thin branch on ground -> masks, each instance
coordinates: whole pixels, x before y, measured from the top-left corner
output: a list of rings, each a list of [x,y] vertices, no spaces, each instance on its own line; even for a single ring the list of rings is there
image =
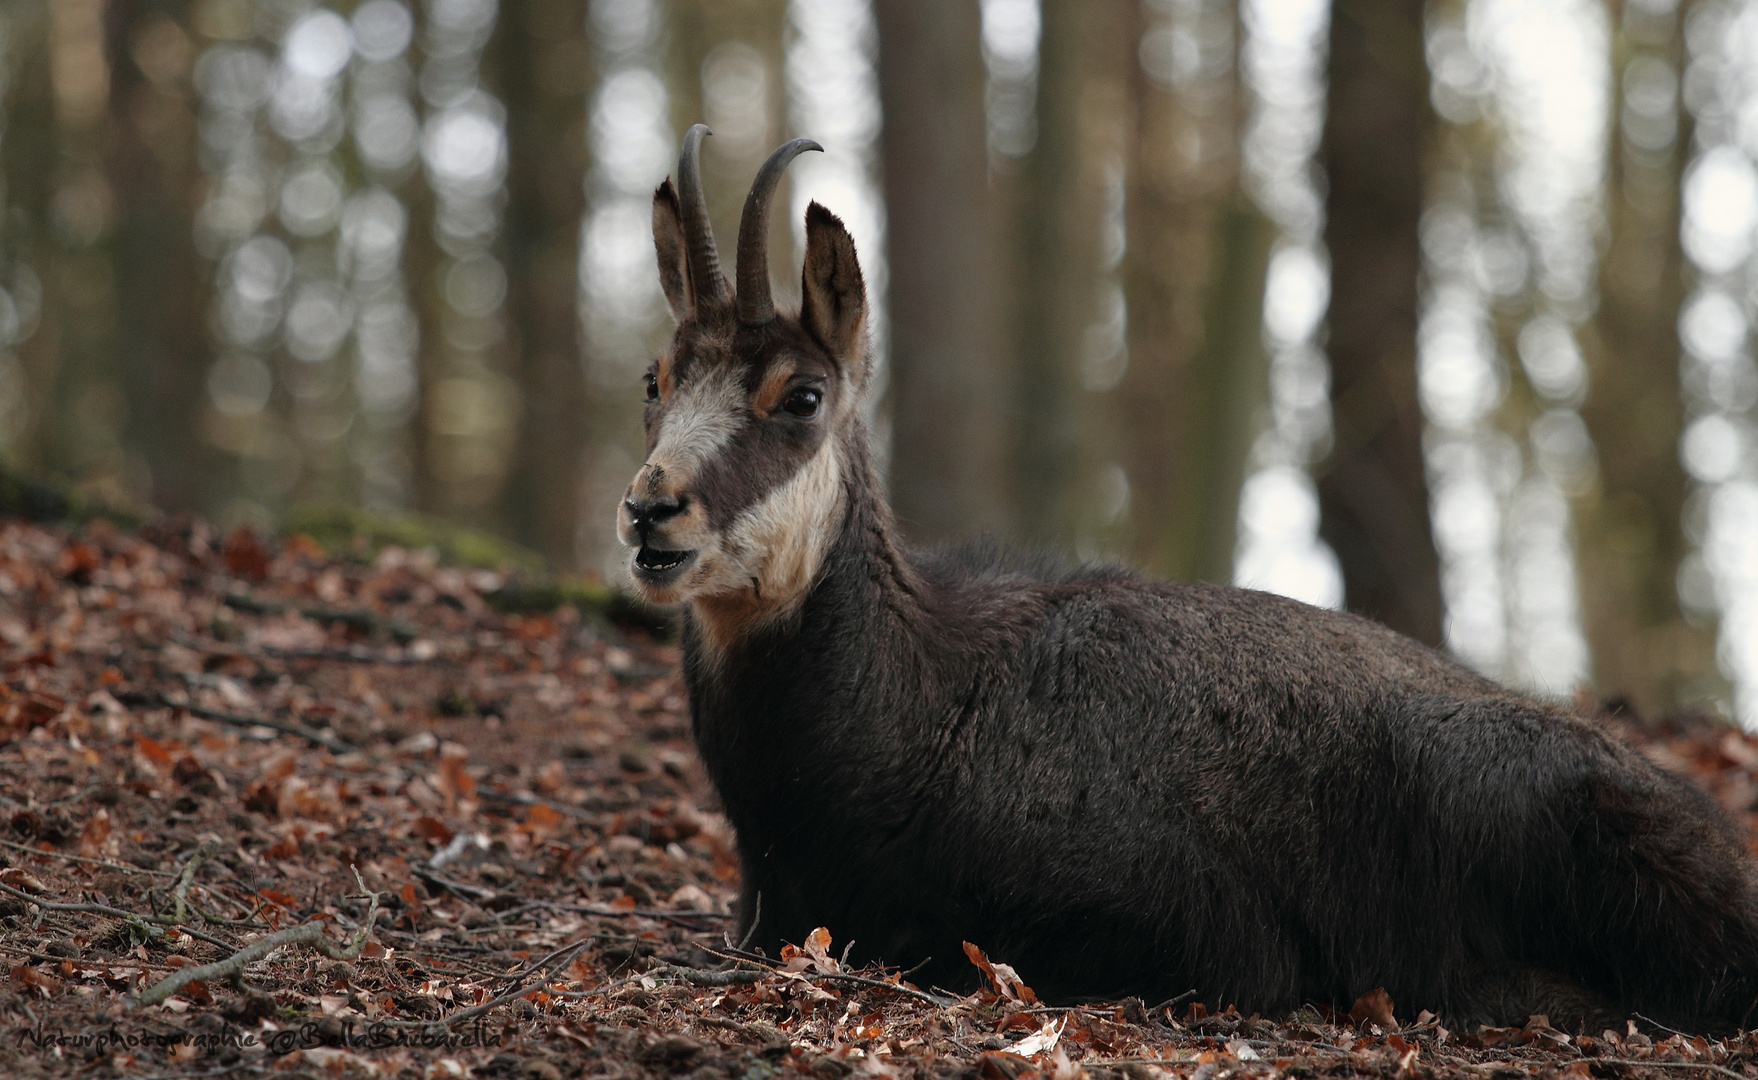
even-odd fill
[[[113,860],[93,858],[48,850],[16,842],[0,839],[0,846],[16,850],[45,858],[98,866],[118,871],[143,875],[171,878],[176,877],[175,873],[141,867]]]
[[[957,1003],[957,999],[944,997],[883,980],[841,973],[828,974],[824,973],[807,973],[806,977],[813,980],[824,979],[873,988],[888,990],[917,999],[940,1008],[948,1007]]]
[[[738,961],[755,964],[772,969],[780,967],[780,961],[735,947],[726,947],[722,950],[707,946],[701,946],[705,951],[722,959]]]
[[[748,1039],[762,1043],[788,1042],[788,1034],[765,1022],[760,1021],[747,1023],[732,1019],[705,1015],[696,1019],[696,1022],[708,1027],[729,1031]]]
[[[1750,1078],[1723,1066],[1705,1062],[1684,1062],[1662,1061],[1650,1059],[1633,1059],[1601,1057],[1581,1058],[1589,1063],[1598,1062],[1638,1067],[1694,1069],[1713,1072],[1733,1080],[1750,1080]]]
[[[428,868],[419,865],[411,867],[411,872],[417,877],[439,888],[447,890],[462,899],[477,902],[497,899],[500,894],[495,890],[455,881]]]
[[[1677,1029],[1661,1023],[1639,1012],[1632,1014],[1634,1018],[1672,1035],[1678,1035],[1689,1038],[1688,1034]]]
[[[518,986],[480,1004],[449,1015],[435,1021],[380,1021],[380,1023],[395,1027],[428,1029],[435,1028],[447,1028],[482,1015],[501,1005],[517,999],[541,987],[549,977],[549,969],[570,958],[588,944],[589,940],[583,940],[563,950],[549,955],[556,959],[543,964],[543,970],[537,971],[535,977],[527,978]]]
[[[565,957],[570,958],[591,942],[589,937],[556,948],[538,960],[526,966],[523,970],[507,977],[514,979],[522,979],[533,973],[549,969]]]
[[[735,917],[729,914],[682,909],[620,908],[604,905],[584,903],[574,904],[555,902],[542,902],[543,906],[605,917],[641,917],[676,920],[700,919],[711,920],[729,920]]]
[[[65,962],[70,963],[85,970],[93,970],[109,968],[136,968],[169,971],[174,969],[165,964],[143,961],[132,957],[120,959],[93,959],[81,957],[67,957],[54,955],[0,945],[0,949],[7,949],[32,962],[58,964]]]
[[[676,966],[653,970],[646,974],[675,976],[694,985],[709,987],[721,987],[752,984],[767,976],[767,972],[748,969],[734,969],[715,971]]]
[[[258,1073],[264,1071],[263,1066],[248,1062],[238,1061],[217,1068],[202,1072],[142,1074],[136,1076],[133,1080],[205,1080],[210,1077],[242,1075],[244,1073]]]
[[[580,999],[597,996],[605,995],[626,985],[636,983],[652,973],[643,972],[622,977],[605,984],[585,990],[575,991],[556,991],[555,996],[571,999]]]
[[[1147,1015],[1154,1016],[1163,1010],[1173,1008],[1195,999],[1199,994],[1198,990],[1192,989],[1167,999],[1146,1010]]]
[[[194,876],[202,862],[208,858],[218,846],[218,838],[208,837],[188,859],[173,891],[175,906],[175,920],[179,923],[185,922],[189,908],[188,892],[193,882]]]
[[[225,949],[232,949],[236,947],[233,943],[206,934],[193,928],[179,924],[177,920],[169,916],[145,916],[108,905],[88,902],[72,903],[51,901],[0,882],[0,893],[11,895],[38,906],[43,913],[49,911],[103,915],[124,920],[150,934],[162,935],[166,933],[165,928],[175,926],[192,937]]]
[[[228,593],[222,600],[229,607],[252,614],[265,615],[281,614],[291,608],[313,621],[330,623],[337,622],[365,632],[383,631],[401,643],[412,641],[422,636],[424,632],[419,628],[395,619],[388,618],[366,608],[335,608],[319,605],[293,605],[255,597],[242,593]]]
[[[806,978],[815,980],[824,979],[839,981],[849,984],[889,990],[921,1000],[936,1007],[944,1008],[956,1003],[957,999],[938,995],[901,985],[905,973],[899,973],[897,982],[843,973],[823,973],[801,972]],[[704,951],[724,959],[761,965],[771,970],[780,970],[779,962],[738,949],[722,952],[710,947],[700,946]]]
[[[761,921],[762,907],[762,895],[760,891],[756,893],[753,905],[754,909],[750,926],[736,946],[732,945],[729,935],[727,942],[728,946],[740,951],[744,950],[751,942]]]
[[[376,917],[380,894],[373,891],[365,925],[348,947],[335,946],[325,935],[325,922],[314,920],[270,934],[251,943],[224,960],[205,965],[191,965],[178,969],[165,979],[125,1001],[130,1009],[160,1004],[189,984],[242,975],[247,965],[261,959],[286,946],[298,944],[308,945],[330,959],[346,961],[356,960],[362,955]]]
[[[357,649],[294,649],[263,645],[243,646],[207,642],[179,635],[174,639],[177,643],[213,656],[281,660],[326,661],[404,666],[449,662],[449,658],[437,653],[430,656],[390,655]]]
[[[242,918],[235,919],[215,914],[190,901],[188,906],[206,922],[216,925],[246,929],[262,929],[267,925],[255,916],[261,909],[260,905]],[[204,887],[203,892],[213,895],[213,891]]]
[[[120,703],[140,707],[163,707],[184,710],[197,717],[243,728],[262,727],[304,739],[337,754],[360,753],[358,748],[329,732],[263,718],[248,717],[204,707],[191,702],[174,700],[161,693],[136,691],[117,691],[113,695]]]

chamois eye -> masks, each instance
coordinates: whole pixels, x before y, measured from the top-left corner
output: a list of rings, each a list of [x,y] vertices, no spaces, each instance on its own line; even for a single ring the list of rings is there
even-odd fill
[[[646,396],[646,400],[650,402],[658,400],[659,395],[657,383],[657,378],[655,374],[649,373],[644,376]]]
[[[782,406],[787,412],[800,417],[811,417],[817,413],[822,395],[816,390],[803,388],[792,391],[784,401]]]

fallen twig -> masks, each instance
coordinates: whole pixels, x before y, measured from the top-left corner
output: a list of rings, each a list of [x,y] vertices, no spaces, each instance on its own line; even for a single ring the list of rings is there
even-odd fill
[[[767,972],[747,969],[733,969],[714,971],[674,966],[646,973],[656,975],[666,974],[676,976],[694,985],[712,987],[720,987],[753,984],[766,976]]]
[[[576,991],[561,991],[555,992],[555,996],[571,999],[579,999],[605,995],[624,986],[638,982],[642,979],[649,976],[652,972],[638,972],[599,986],[584,990]]]
[[[702,1025],[732,1032],[742,1037],[756,1042],[768,1044],[785,1044],[790,1041],[788,1035],[772,1025],[762,1022],[745,1023],[732,1019],[713,1016],[701,1016],[696,1021]]]
[[[30,962],[55,964],[68,963],[83,970],[89,971],[116,968],[136,968],[168,971],[177,970],[164,964],[142,961],[137,958],[115,959],[94,959],[82,957],[66,957],[0,945],[0,948],[19,955]]]
[[[262,718],[254,718],[207,708],[187,701],[177,701],[157,692],[117,691],[112,695],[122,704],[149,707],[165,707],[184,710],[195,716],[238,727],[262,727],[305,739],[338,754],[358,753],[358,748],[328,732]]]
[[[1599,1062],[1637,1067],[1670,1068],[1683,1068],[1710,1071],[1724,1076],[1732,1080],[1751,1080],[1739,1073],[1720,1065],[1704,1062],[1661,1061],[1649,1059],[1633,1059],[1598,1057],[1582,1058],[1589,1063]]]
[[[45,913],[52,911],[71,913],[98,914],[120,919],[137,926],[144,932],[164,935],[166,927],[175,926],[192,937],[225,949],[236,948],[233,944],[184,925],[170,916],[145,916],[108,905],[88,902],[72,903],[50,901],[31,893],[0,883],[0,891],[36,905]]]
[[[181,968],[131,1001],[134,1008],[161,1003],[190,983],[241,974],[248,964],[264,957],[285,946],[296,944],[309,944],[333,959],[351,960],[358,958],[360,952],[334,948],[324,936],[324,922],[313,921],[266,935],[224,960],[205,965],[194,965]]]
[[[189,907],[188,892],[193,882],[194,876],[201,863],[212,854],[218,844],[217,838],[209,837],[190,856],[185,865],[173,891],[175,903],[175,920],[180,923],[185,920]]]
[[[1163,1010],[1173,1008],[1195,999],[1199,993],[1196,989],[1191,989],[1157,1004],[1146,1010],[1147,1015],[1154,1016]]]
[[[1633,1014],[1634,1018],[1672,1035],[1677,1035],[1690,1038],[1688,1034],[1677,1029],[1661,1023],[1639,1012]]]
[[[730,940],[730,935],[723,935],[728,945],[738,951],[743,951],[751,942],[761,921],[762,907],[762,894],[759,890],[755,895],[753,915],[749,927],[737,945],[733,946]]]
[[[276,601],[253,597],[243,593],[228,593],[222,600],[228,607],[258,615],[280,614],[292,608],[305,617],[320,622],[339,622],[356,629],[371,632],[382,630],[401,643],[411,642],[422,635],[421,629],[363,608],[334,608],[318,605],[291,605]]]
[[[585,904],[566,904],[555,903],[545,905],[594,915],[612,917],[642,917],[681,920],[694,919],[725,920],[734,918],[729,914],[684,909],[616,908],[607,905]]]
[[[264,926],[255,916],[261,910],[260,906],[251,910],[243,919],[233,919],[212,913],[188,898],[188,893],[193,884],[194,874],[202,862],[210,857],[219,844],[218,838],[210,836],[187,860],[173,892],[173,897],[176,904],[175,917],[177,922],[186,922],[188,910],[194,912],[208,924],[255,929]],[[204,891],[213,896],[213,891],[204,887]]]
[[[619,908],[608,905],[551,901],[532,901],[524,906],[617,918],[637,917],[658,919],[672,922],[687,930],[702,932],[702,928],[692,924],[691,920],[719,921],[733,919],[734,915],[686,909]]]
[[[225,1065],[202,1072],[182,1073],[137,1074],[134,1080],[203,1080],[210,1077],[239,1075],[246,1071],[253,1073],[265,1071],[262,1065],[243,1061],[234,1061]]]
[[[53,851],[11,841],[0,839],[0,846],[46,858],[98,866],[123,872],[145,875],[172,878],[178,876],[172,872],[150,869],[112,860],[92,858]]]
[[[463,899],[476,902],[494,900],[499,894],[494,890],[455,881],[426,867],[416,866],[411,868],[411,872],[417,877],[435,886],[451,892]]]
[[[570,958],[589,943],[589,938],[552,953],[541,963],[542,969],[537,971],[535,977],[529,978],[516,987],[480,1004],[443,1017],[436,1021],[380,1021],[379,1023],[395,1027],[427,1029],[432,1028],[447,1028],[482,1015],[503,1004],[521,997],[540,987],[549,976],[549,969]]]
[[[720,949],[708,946],[701,946],[706,952],[723,959],[747,962],[770,968],[778,968],[781,962],[757,953],[750,952],[735,946],[726,946]]]
[[[191,983],[242,975],[247,965],[289,945],[298,944],[309,945],[330,959],[349,961],[359,959],[371,934],[379,903],[379,893],[373,892],[364,926],[347,948],[335,946],[324,934],[325,926],[319,919],[270,934],[251,943],[224,960],[205,965],[192,965],[181,968],[137,996],[125,999],[130,1009],[159,1004]]]
[[[955,999],[947,998],[887,981],[842,973],[829,974],[821,973],[806,973],[809,979],[823,979],[879,989],[884,989],[917,999],[943,1009],[956,1003]]]
[[[392,655],[361,649],[336,649],[332,648],[298,649],[264,645],[244,646],[204,642],[198,639],[179,636],[174,639],[178,643],[214,656],[258,659],[320,661],[407,666],[443,662],[449,659],[436,651],[431,655]]]
[[[897,982],[843,973],[822,973],[802,972],[807,979],[825,979],[879,989],[888,989],[938,1007],[946,1007],[955,1004],[957,999],[933,994],[901,985],[903,974],[899,974]],[[741,949],[732,949],[730,953],[703,946],[703,951],[721,958],[762,965],[772,970],[780,970],[779,962],[769,958],[746,953]]]

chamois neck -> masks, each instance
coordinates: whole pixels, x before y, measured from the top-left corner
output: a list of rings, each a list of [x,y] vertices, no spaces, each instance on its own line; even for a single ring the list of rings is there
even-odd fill
[[[826,620],[846,626],[861,625],[867,633],[878,630],[877,621],[918,626],[923,616],[924,579],[908,556],[872,461],[865,430],[850,431],[839,448],[843,459],[840,524],[808,586],[794,604],[768,618],[750,618],[745,596],[694,600],[687,613],[684,643],[693,668],[704,672],[733,666],[801,633],[809,621],[821,630]]]

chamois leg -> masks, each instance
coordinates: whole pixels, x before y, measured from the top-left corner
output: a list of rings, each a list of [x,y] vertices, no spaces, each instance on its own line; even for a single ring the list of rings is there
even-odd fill
[[[1527,964],[1474,964],[1454,980],[1444,1018],[1449,1025],[1460,1027],[1477,1024],[1500,1027],[1521,1025],[1534,1016],[1543,1015],[1560,1031],[1596,1033],[1609,1027],[1621,1031],[1629,1011],[1603,995],[1558,972]]]
[[[1701,791],[1683,779],[1664,774],[1624,750],[1604,773],[1589,780],[1589,811],[1574,829],[1572,859],[1578,869],[1562,908],[1559,941],[1568,942],[1568,954],[1554,965],[1626,1007],[1669,1025],[1701,1029],[1740,1028],[1758,1021],[1758,880],[1733,827]]]
[[[783,943],[800,943],[819,924],[803,900],[797,887],[786,884],[787,878],[761,861],[741,858],[741,885],[734,940],[773,956]]]

